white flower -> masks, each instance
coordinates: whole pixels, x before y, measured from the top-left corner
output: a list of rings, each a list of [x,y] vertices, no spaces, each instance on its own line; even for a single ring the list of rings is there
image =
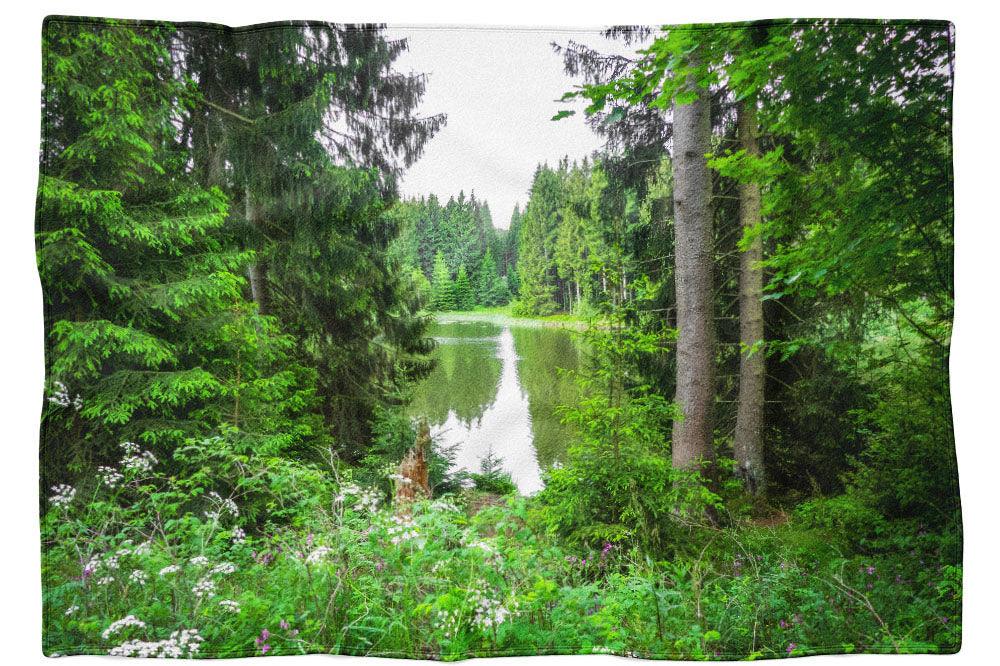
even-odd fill
[[[209,498],[213,501],[217,508],[217,510],[205,512],[212,517],[217,518],[223,513],[228,513],[234,517],[239,515],[238,505],[230,498],[224,498],[218,493],[214,491],[209,491]]]
[[[318,563],[332,550],[328,547],[324,546],[319,546],[310,553],[306,558],[306,562],[312,564]]]
[[[146,623],[138,619],[133,615],[129,615],[112,623],[102,634],[103,639],[106,640],[111,636],[130,626],[133,626],[139,628],[146,628]]]
[[[202,566],[208,564],[209,560],[206,556],[200,555],[190,559],[190,564],[197,566]]]
[[[232,544],[240,544],[244,543],[246,537],[246,533],[242,528],[237,526],[233,528],[232,533]]]
[[[226,599],[228,600],[222,600],[219,602],[219,606],[228,611],[235,614],[239,613],[241,609],[239,603],[236,601]]]
[[[106,576],[96,580],[96,584],[101,586],[110,584],[110,583],[114,582],[114,578],[111,576]]]
[[[64,614],[65,616],[69,616],[75,614],[81,608],[77,605],[72,605],[66,610]]]
[[[512,614],[512,610],[505,605],[502,600],[486,596],[481,589],[474,589],[468,599],[475,606],[472,621],[480,630],[486,630],[498,626],[507,620]]]
[[[120,461],[124,471],[143,472],[150,472],[153,466],[158,462],[155,456],[150,451],[141,451],[139,445],[132,442],[124,442],[120,445],[126,455]]]
[[[133,553],[135,556],[146,555],[150,552],[152,544],[148,541],[147,541],[140,544],[134,548]]]
[[[159,576],[164,576],[181,571],[181,567],[175,564],[173,565],[169,565],[163,568],[159,572]]]
[[[225,562],[217,565],[210,570],[209,574],[224,574],[222,575],[230,574],[236,571],[236,566],[231,563]]]
[[[485,553],[490,556],[494,556],[497,554],[497,550],[489,544],[483,541],[478,541],[468,544],[467,548],[477,549],[481,550]]]
[[[55,494],[48,499],[55,506],[62,508],[67,507],[74,499],[76,492],[75,488],[66,484],[60,484],[52,487],[51,489]]]
[[[159,658],[171,658],[192,657],[196,656],[203,638],[199,634],[197,629],[183,629],[172,633],[168,639],[157,641],[149,641],[131,640],[109,650],[109,655],[126,657]]]
[[[107,466],[98,466],[98,476],[101,482],[102,482],[111,488],[116,488],[124,479],[124,475],[120,473],[117,469]]]
[[[137,569],[133,570],[129,577],[130,581],[139,585],[144,585],[148,580],[148,574],[142,570]]]
[[[82,397],[77,393],[73,399],[69,398],[69,391],[65,384],[57,380],[53,384],[55,390],[52,396],[47,397],[49,401],[62,407],[67,407],[72,406],[77,412],[81,409],[83,405]]]
[[[387,530],[391,543],[397,545],[418,538],[420,535],[412,518],[407,517],[393,516],[391,520],[394,524],[390,525]]]
[[[202,598],[206,596],[213,596],[216,588],[216,583],[212,580],[208,578],[203,578],[192,588],[192,592],[199,598]]]

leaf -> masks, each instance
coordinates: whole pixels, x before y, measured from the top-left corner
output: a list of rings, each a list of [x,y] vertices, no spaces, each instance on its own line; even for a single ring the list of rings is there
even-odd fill
[[[550,119],[553,121],[558,121],[571,116],[575,115],[576,112],[572,110],[561,110]]]

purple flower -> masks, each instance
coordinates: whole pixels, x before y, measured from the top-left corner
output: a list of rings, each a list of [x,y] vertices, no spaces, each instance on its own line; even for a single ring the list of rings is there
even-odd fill
[[[779,620],[779,627],[782,629],[786,629],[788,625],[784,619],[780,619],[782,620]]]
[[[794,643],[789,643],[789,644],[786,649],[786,653],[790,654],[797,648],[797,644],[793,642]]]
[[[279,623],[280,628],[283,630],[288,630],[290,627],[289,623],[285,620],[281,619]]]
[[[865,570],[868,575],[874,575],[876,571],[876,570],[875,566],[871,565],[867,566]]]

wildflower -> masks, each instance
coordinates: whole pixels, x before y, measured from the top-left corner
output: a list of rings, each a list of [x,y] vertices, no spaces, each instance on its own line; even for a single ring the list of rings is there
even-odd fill
[[[128,627],[133,626],[141,629],[146,627],[145,623],[137,618],[133,615],[129,615],[114,622],[108,627],[107,627],[102,634],[103,639],[106,640],[111,636],[119,632]]]
[[[148,580],[148,576],[146,572],[142,570],[137,569],[132,571],[129,578],[130,581],[139,585],[144,585]]]
[[[72,502],[75,496],[76,492],[75,488],[66,484],[60,484],[52,487],[51,489],[55,494],[49,498],[50,503],[59,508],[65,508]]]
[[[159,658],[171,658],[192,657],[196,656],[203,640],[196,629],[182,629],[172,633],[168,639],[157,641],[149,641],[131,640],[109,650],[109,655],[126,657]]]
[[[434,511],[447,512],[457,512],[459,509],[453,502],[447,499],[439,499],[430,504],[430,509]]]
[[[113,555],[106,557],[103,563],[105,567],[112,570],[116,570],[119,568],[118,555]]]
[[[77,605],[72,605],[66,610],[64,614],[65,616],[69,616],[75,614],[81,608]]]
[[[85,580],[90,576],[94,574],[100,566],[101,562],[97,556],[92,556],[88,562],[83,567],[81,571],[81,578]]]
[[[145,473],[151,472],[153,466],[158,462],[155,456],[150,451],[142,451],[138,445],[132,442],[124,442],[120,445],[125,454],[121,461],[122,468],[126,471]]]
[[[236,565],[231,563],[225,562],[217,565],[210,570],[209,574],[216,574],[227,575],[236,572]]]
[[[416,528],[416,524],[412,519],[407,517],[393,516],[391,521],[395,524],[389,526],[388,533],[392,544],[397,545],[419,537],[419,533]]]
[[[237,526],[233,528],[232,533],[232,544],[241,544],[245,542],[246,535],[245,531],[241,528]]]
[[[786,647],[786,653],[790,654],[797,648],[797,644],[793,642]]]
[[[163,577],[164,576],[181,571],[181,567],[175,564],[173,565],[169,565],[163,568],[159,572],[159,576]]]
[[[497,554],[497,552],[495,548],[489,544],[483,541],[477,541],[467,545],[467,547],[481,550],[488,555],[493,556]]]
[[[310,553],[306,558],[306,562],[310,564],[316,564],[322,561],[322,559],[332,550],[328,547],[324,546],[319,546]]]
[[[202,566],[208,564],[209,560],[206,556],[200,555],[190,559],[190,564],[197,566]]]
[[[107,466],[99,466],[97,470],[99,480],[111,488],[116,488],[124,479],[124,475],[120,473],[117,469]]]
[[[219,602],[219,606],[228,611],[232,613],[236,614],[240,613],[241,608],[237,601],[231,600],[226,599]]]
[[[282,630],[286,630],[287,631],[290,627],[289,623],[286,620],[282,619],[279,622],[279,626]]]
[[[96,584],[100,586],[107,585],[115,581],[114,580],[113,576],[106,576],[96,580]]]
[[[216,588],[216,583],[212,580],[208,578],[203,578],[197,582],[192,591],[199,599],[207,596],[213,596]]]
[[[869,575],[874,575],[876,572],[876,567],[871,565],[870,565],[865,568],[865,572]]]
[[[212,520],[216,520],[220,518],[222,514],[227,513],[234,517],[239,515],[238,505],[230,498],[223,498],[218,492],[212,491],[209,494],[210,499],[213,501],[215,508],[205,512],[206,517]]]
[[[77,393],[72,400],[69,396],[69,390],[64,383],[56,380],[53,384],[55,390],[53,394],[48,397],[48,401],[62,407],[68,407],[72,406],[76,411],[82,410],[83,402],[81,396]]]
[[[270,635],[268,629],[264,628],[261,632],[260,636],[255,639],[255,643],[260,650],[262,655],[265,655],[272,649],[268,642]]]
[[[780,619],[782,620],[779,620],[779,626],[781,629],[785,629],[789,626],[788,625],[784,619]]]
[[[469,598],[474,607],[472,623],[483,631],[500,625],[508,619],[513,612],[501,600],[486,596],[481,590],[477,589],[472,592]]]

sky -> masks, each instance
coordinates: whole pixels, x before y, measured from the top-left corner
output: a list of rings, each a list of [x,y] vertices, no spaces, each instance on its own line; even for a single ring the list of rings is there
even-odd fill
[[[427,73],[427,90],[419,111],[422,116],[445,112],[449,118],[445,127],[426,144],[423,156],[406,172],[401,183],[402,194],[407,197],[434,194],[443,202],[461,190],[489,203],[494,225],[506,229],[516,203],[524,207],[537,163],[554,164],[564,156],[580,160],[602,146],[603,141],[584,124],[582,101],[571,107],[556,101],[580,81],[564,75],[561,57],[553,52],[550,43],[582,42],[606,52],[623,52],[624,47],[601,36],[598,29],[586,30],[506,28],[391,27],[389,36],[408,38],[409,50],[397,60],[397,70]],[[562,108],[577,108],[576,115],[553,123],[550,118]]]

